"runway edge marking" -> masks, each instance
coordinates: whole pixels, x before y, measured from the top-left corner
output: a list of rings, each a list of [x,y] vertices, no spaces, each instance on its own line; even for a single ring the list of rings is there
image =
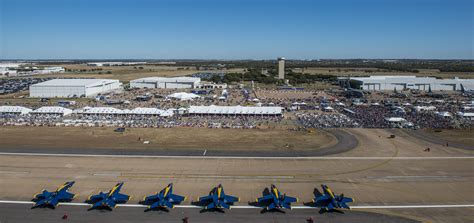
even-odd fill
[[[93,157],[116,158],[163,158],[186,159],[289,159],[312,160],[385,160],[389,159],[394,160],[428,160],[451,159],[474,159],[474,156],[457,156],[449,157],[451,156],[443,157],[378,157],[368,157],[346,156],[348,157],[340,156],[323,156],[301,157],[258,157],[226,156],[176,156],[154,155],[119,155],[97,154],[73,154],[39,153],[20,153],[0,152],[0,156],[40,156],[63,157]]]
[[[394,205],[376,206],[378,205],[372,206],[351,206],[351,209],[395,209],[418,208],[470,208],[474,207],[474,204],[459,204],[443,205],[436,204],[432,205]],[[35,203],[31,201],[22,201],[4,200],[0,200],[0,204],[27,204],[32,205]],[[66,203],[60,202],[59,205],[62,206],[89,206],[92,204],[84,203]],[[129,207],[142,208],[146,208],[149,206],[137,204],[118,204],[117,207]],[[245,205],[239,206],[232,206],[232,209],[261,209],[262,207],[253,206]],[[191,205],[175,205],[176,208],[202,208],[201,206]],[[318,208],[307,206],[292,206],[292,209],[316,209]]]

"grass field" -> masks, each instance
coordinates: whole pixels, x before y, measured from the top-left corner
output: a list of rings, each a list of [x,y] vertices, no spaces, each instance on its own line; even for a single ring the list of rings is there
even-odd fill
[[[337,143],[336,139],[332,136],[322,131],[313,131],[312,133],[300,132],[290,132],[286,130],[278,129],[217,129],[195,128],[172,128],[168,129],[146,128],[129,128],[123,133],[119,133],[113,132],[114,128],[82,128],[76,127],[72,128],[40,127],[0,127],[0,139],[2,146],[13,148],[21,146],[28,147],[73,148],[93,148],[152,149],[156,148],[177,149],[218,149],[241,150],[310,150]],[[150,142],[150,144],[142,144],[145,140]],[[140,136],[141,141],[137,140]]]
[[[321,67],[315,67],[311,68],[299,69],[294,69],[295,72],[302,72],[312,74],[322,74],[340,76],[350,75],[353,76],[369,76],[392,75],[399,75],[408,76],[406,75],[415,76],[431,76],[443,78],[452,78],[456,77],[463,78],[474,78],[474,72],[441,72],[436,69],[418,69],[419,73],[406,72],[390,71],[386,71],[380,70],[376,68],[350,68],[328,67],[329,68]],[[372,71],[370,73],[365,71]]]
[[[153,65],[122,66],[98,67],[92,67],[84,65],[69,65],[59,64],[56,66],[62,66],[67,69],[78,70],[87,70],[82,72],[76,71],[59,74],[38,75],[35,77],[63,77],[90,78],[102,78],[117,79],[124,82],[127,82],[131,80],[140,78],[157,76],[164,77],[171,77],[189,75],[198,72],[194,67],[179,67],[175,66]],[[244,69],[230,69],[221,72],[242,72]],[[143,69],[139,69],[139,67],[143,67]],[[100,70],[92,70],[94,69],[102,69]]]

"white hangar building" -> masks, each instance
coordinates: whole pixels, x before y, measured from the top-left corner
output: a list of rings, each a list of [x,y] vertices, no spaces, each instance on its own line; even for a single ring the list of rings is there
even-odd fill
[[[89,97],[94,96],[98,94],[107,92],[121,88],[121,84],[118,80],[106,79],[55,79],[47,81],[36,84],[30,86],[30,97],[52,98],[57,97],[69,98],[74,97]]]
[[[190,77],[168,77],[170,78],[164,77],[149,77],[145,78],[142,78],[130,81],[130,87],[133,88],[157,88],[172,89],[193,88],[197,88],[200,84],[201,80],[200,78]]]
[[[401,76],[371,76],[369,77],[354,77],[350,79],[359,83],[363,90],[373,91],[390,90],[395,90],[415,89],[420,90],[427,91],[431,88],[432,91],[461,91],[461,84],[466,89],[474,89],[474,79],[461,79],[457,78],[451,79],[439,79],[432,77]],[[340,78],[340,81],[344,80],[344,78]]]

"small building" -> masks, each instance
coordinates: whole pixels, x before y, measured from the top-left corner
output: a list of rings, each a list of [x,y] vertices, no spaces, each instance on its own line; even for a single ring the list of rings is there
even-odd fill
[[[49,98],[54,98],[58,97],[65,98],[92,97],[96,95],[114,90],[121,88],[121,84],[118,80],[106,79],[54,79],[51,80],[32,85],[30,87],[30,97]]]
[[[351,81],[355,81],[363,90],[372,91],[404,90],[412,89],[426,91],[459,91],[462,89],[461,84],[465,88],[469,89],[474,87],[474,79],[461,79],[457,78],[451,79],[439,79],[432,77],[401,76],[371,76],[369,77],[354,77],[350,78]],[[346,84],[348,80],[342,77],[338,79],[341,86]]]
[[[155,88],[172,89],[195,88],[197,88],[200,84],[201,80],[200,78],[192,77],[148,77],[146,78],[142,78],[130,81],[130,87],[133,88]]]
[[[197,88],[204,89],[225,89],[229,86],[225,83],[217,84],[218,83],[206,82],[201,82],[197,87]]]

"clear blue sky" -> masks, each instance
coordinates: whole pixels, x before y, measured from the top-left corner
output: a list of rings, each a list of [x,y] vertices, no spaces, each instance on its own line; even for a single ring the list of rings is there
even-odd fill
[[[151,59],[269,59],[281,56],[296,59],[340,58],[400,58],[473,59],[473,38],[474,8],[472,0],[155,0],[0,0],[0,59],[117,59],[126,58]]]

